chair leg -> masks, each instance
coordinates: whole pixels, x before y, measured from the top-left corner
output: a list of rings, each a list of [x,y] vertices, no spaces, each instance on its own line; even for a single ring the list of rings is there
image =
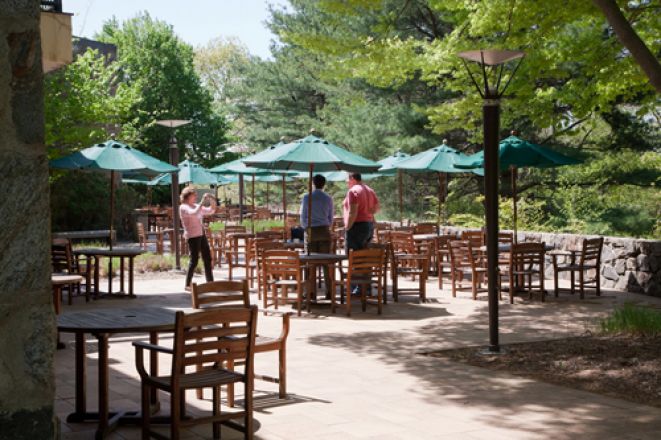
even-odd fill
[[[142,440],[148,440],[150,437],[150,431],[149,427],[150,423],[150,392],[150,387],[143,383],[141,387],[141,396],[142,428]]]
[[[383,300],[383,287],[381,283],[381,279],[379,277],[379,280],[377,288],[377,314],[380,315],[382,314]]]
[[[554,293],[555,297],[558,297],[559,288],[558,283],[558,273],[557,266],[554,260]]]
[[[235,396],[234,383],[229,383],[227,386],[227,397],[228,407],[233,408],[235,405]],[[230,359],[230,360],[227,361],[227,369],[231,371],[235,370],[234,369],[234,361]]]
[[[584,299],[584,270],[580,270],[579,273],[579,285],[580,295],[580,299]]]
[[[543,266],[540,270],[540,275],[539,273],[540,279],[541,301],[543,302],[545,302],[545,297],[546,295],[545,288],[544,271]]]
[[[601,268],[597,267],[596,272],[595,283],[596,281],[596,295],[599,296],[600,296],[601,292],[600,285],[600,269]]]
[[[220,387],[214,386],[212,389],[213,395],[213,399],[212,408],[213,416],[216,417],[220,415]],[[221,422],[212,422],[213,435],[213,439],[216,440],[221,438]]]
[[[253,388],[252,384],[253,378],[249,377],[246,382],[244,387],[245,397],[244,401],[245,403],[244,412],[245,410],[244,427],[245,427],[244,438],[248,440],[253,439],[254,426],[253,425]]]
[[[425,274],[421,274],[419,278],[419,283],[420,289],[419,287],[420,295],[420,302],[422,303],[426,303],[426,287],[427,275]]]
[[[171,440],[179,440],[179,435],[181,419],[180,408],[180,401],[182,390],[177,389],[173,389],[171,393],[171,400],[170,404],[171,410],[171,432],[170,436]]]
[[[570,280],[571,284],[570,289],[571,294],[574,295],[575,293],[575,273],[572,269],[570,272]]]
[[[393,270],[393,279],[392,284],[393,294],[393,298],[394,302],[398,302],[398,276],[397,271],[394,267]]]
[[[286,376],[286,344],[284,340],[278,353],[279,357],[279,362],[278,366],[279,370],[279,399],[285,399],[287,394],[286,389],[286,385],[287,381]]]
[[[360,289],[361,299],[361,308],[363,312],[366,312],[367,304],[367,296],[366,298],[367,293],[367,289],[366,285],[361,285]]]
[[[456,297],[456,272],[453,267],[451,270],[451,274],[452,292],[452,296],[455,297]]]

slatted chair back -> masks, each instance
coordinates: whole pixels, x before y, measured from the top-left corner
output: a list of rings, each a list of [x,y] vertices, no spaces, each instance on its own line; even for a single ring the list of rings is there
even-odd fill
[[[179,377],[185,373],[186,367],[200,365],[213,368],[226,362],[240,361],[245,363],[245,382],[251,381],[253,376],[253,367],[257,306],[233,308],[217,308],[186,314],[180,310],[176,314],[173,353],[172,374],[173,389],[177,387]]]
[[[392,229],[395,231],[402,232],[408,232],[413,233],[414,231],[414,227],[412,226],[396,226]]]
[[[191,291],[192,306],[196,309],[202,309],[224,307],[248,307],[250,304],[249,292],[247,280],[238,280],[236,281],[216,281],[199,284],[193,283]]]
[[[462,268],[474,268],[476,263],[472,244],[470,240],[451,240],[449,243],[450,258],[453,269]]]
[[[344,223],[343,218],[339,217],[341,218],[334,218],[332,225],[332,230],[335,231],[340,230],[344,228]]]
[[[502,232],[502,231],[498,233],[498,242],[501,244],[505,244],[512,245],[514,242],[514,236],[513,232]]]
[[[354,278],[367,279],[376,281],[381,277],[385,262],[385,252],[383,248],[367,248],[369,249],[351,250],[349,254],[349,262],[347,276],[348,279]]]
[[[286,238],[285,228],[282,226],[273,226],[269,228],[269,231],[274,231],[279,233],[278,239],[281,240],[287,239]]]
[[[255,219],[262,220],[267,220],[271,218],[271,211],[269,208],[259,207],[255,209]]]
[[[598,238],[585,239],[582,244],[582,250],[580,255],[579,264],[581,266],[584,268],[600,268],[600,261],[603,244],[603,237],[596,237]]]
[[[414,226],[414,234],[436,234],[438,231],[438,225],[435,223],[431,223],[427,222],[425,223],[420,223]]]
[[[392,230],[392,224],[388,222],[376,222],[377,230],[383,231],[384,230]]]
[[[416,254],[416,248],[414,239],[412,231],[391,231],[389,234],[389,242],[391,243],[393,252],[397,254],[399,253],[412,254]]]
[[[69,239],[61,238],[56,238],[52,240],[51,251],[52,272],[72,273],[74,269],[73,256]]]
[[[266,277],[266,281],[295,280],[302,283],[302,268],[298,251],[273,249],[264,251],[263,256],[264,273]]]
[[[229,219],[232,221],[239,221],[241,217],[241,209],[239,208],[230,208],[229,211]]]
[[[472,248],[479,248],[485,244],[485,240],[484,231],[480,230],[471,230],[467,231],[462,231],[461,236],[461,240],[470,241]]]
[[[241,225],[226,225],[224,230],[225,234],[236,233],[245,233],[247,230],[245,226]]]
[[[517,244],[513,244],[510,253],[510,268],[516,270],[516,268],[525,268],[527,271],[532,269],[537,270],[541,267],[543,271],[545,248],[545,243],[521,243]]]

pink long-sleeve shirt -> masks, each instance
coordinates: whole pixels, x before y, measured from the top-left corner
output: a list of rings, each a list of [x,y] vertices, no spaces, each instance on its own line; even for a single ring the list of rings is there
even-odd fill
[[[205,207],[200,204],[196,204],[192,206],[188,204],[182,204],[179,208],[180,217],[184,232],[184,238],[188,239],[198,237],[204,235],[204,232],[202,219],[205,215],[209,215],[213,213],[214,209],[210,207]]]

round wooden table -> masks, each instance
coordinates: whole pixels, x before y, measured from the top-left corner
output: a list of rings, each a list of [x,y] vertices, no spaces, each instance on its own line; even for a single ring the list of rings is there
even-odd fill
[[[61,311],[61,304],[62,288],[67,285],[80,284],[84,278],[80,275],[62,274],[56,273],[51,276],[53,295],[53,301],[55,313],[59,315]]]

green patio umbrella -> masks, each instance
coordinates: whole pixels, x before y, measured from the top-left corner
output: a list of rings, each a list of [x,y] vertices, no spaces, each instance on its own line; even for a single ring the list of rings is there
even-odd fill
[[[519,167],[548,168],[582,163],[582,161],[556,152],[550,149],[522,139],[516,136],[516,132],[512,131],[512,135],[500,141],[499,146],[499,165],[501,171],[511,170],[511,180],[513,200],[513,220],[514,240],[517,241],[517,205],[516,182]],[[470,169],[483,169],[484,163],[484,152],[480,151],[463,159],[456,164],[457,168]]]
[[[198,164],[189,160],[184,161],[179,163],[179,183],[191,183],[197,185],[222,185],[228,183],[225,178],[220,178],[205,168]],[[147,184],[149,185],[170,185],[172,181],[172,174],[169,173],[160,175]]]
[[[177,168],[144,153],[134,148],[114,140],[109,140],[64,157],[50,161],[50,167],[57,169],[73,169],[111,171],[110,187],[110,247],[112,251],[112,236],[113,228],[112,221],[114,214],[114,192],[115,172],[130,172],[136,174],[152,175],[161,173],[176,172]]]
[[[209,170],[211,172],[226,178],[230,176],[238,176],[240,207],[240,218],[243,219],[243,194],[244,180],[246,175],[252,183],[252,204],[254,210],[254,203],[255,199],[254,192],[254,185],[255,181],[262,181],[266,182],[283,180],[283,188],[285,183],[287,175],[295,173],[279,172],[275,172],[271,170],[248,166],[244,162],[245,159],[235,159],[237,160],[222,164]],[[252,228],[254,231],[254,222],[251,222]],[[285,197],[283,190],[283,200]]]
[[[465,172],[470,170],[457,169],[455,165],[466,156],[455,149],[447,145],[447,141],[443,140],[443,144],[417,154],[409,158],[396,162],[392,167],[411,173],[436,173],[439,181],[439,197],[438,212],[439,232],[440,234],[441,202],[447,186],[447,174]],[[400,210],[400,221],[402,220]]]
[[[186,160],[178,164],[179,171],[178,176],[178,181],[180,184],[184,183],[188,183],[200,185],[221,185],[229,183],[228,179],[217,175],[211,172],[197,163],[187,160]],[[149,185],[170,185],[172,180],[170,172],[158,176],[147,183]]]
[[[366,173],[377,171],[381,166],[377,163],[357,155],[314,135],[310,135],[304,138],[289,143],[271,147],[244,160],[245,165],[276,170],[287,170],[308,171],[309,175],[308,190],[308,229],[311,225],[312,179],[313,172],[334,171],[342,170],[346,171]]]

